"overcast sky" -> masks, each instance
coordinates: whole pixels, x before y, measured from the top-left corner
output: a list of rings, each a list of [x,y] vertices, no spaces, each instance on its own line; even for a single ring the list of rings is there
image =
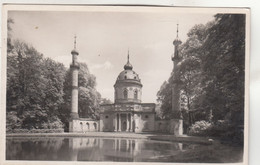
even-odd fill
[[[73,49],[74,35],[77,34],[77,48],[79,52],[79,62],[85,62],[89,66],[90,72],[96,76],[97,82],[97,89],[104,98],[108,98],[114,101],[114,90],[113,86],[119,73],[122,71],[127,59],[127,51],[130,50],[130,62],[133,66],[133,70],[138,73],[143,85],[143,89],[142,102],[156,102],[156,94],[163,82],[169,78],[173,65],[171,59],[171,55],[174,50],[172,43],[176,36],[176,24],[179,23],[179,38],[184,42],[187,38],[187,33],[195,24],[206,23],[214,19],[212,14],[185,12],[172,13],[164,12],[157,13],[147,12],[96,12],[48,11],[11,11],[8,16],[14,19],[14,24],[12,25],[13,33],[13,38],[21,39],[35,47],[39,52],[43,53],[45,57],[49,57],[64,64],[68,68],[71,61],[71,50]]]

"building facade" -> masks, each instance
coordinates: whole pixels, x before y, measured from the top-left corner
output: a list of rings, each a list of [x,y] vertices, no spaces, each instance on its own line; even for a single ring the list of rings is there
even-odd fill
[[[116,80],[114,87],[114,104],[101,105],[100,122],[100,131],[110,131],[119,132],[123,131],[128,132],[149,132],[154,131],[155,115],[155,103],[142,103],[141,99],[142,95],[142,86],[141,81],[137,73],[133,71],[133,67],[130,63],[129,58],[129,53],[127,62],[124,66],[124,70],[119,74]]]

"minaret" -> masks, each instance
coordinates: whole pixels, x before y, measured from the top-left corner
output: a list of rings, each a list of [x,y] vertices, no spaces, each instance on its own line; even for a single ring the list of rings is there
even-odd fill
[[[173,115],[172,124],[172,128],[171,130],[174,135],[182,135],[183,133],[183,124],[182,115],[180,109],[179,103],[180,95],[179,78],[178,72],[176,72],[177,68],[178,68],[178,64],[181,60],[181,57],[179,53],[179,45],[181,45],[182,41],[179,39],[178,34],[179,30],[178,29],[178,23],[177,25],[177,34],[176,38],[173,42],[175,49],[171,59],[172,59],[173,63],[173,67],[172,74],[173,79],[172,96],[172,109]]]
[[[173,66],[173,71],[176,70],[177,64],[180,62],[181,58],[179,54],[179,45],[183,42],[179,39],[178,34],[179,30],[178,29],[178,25],[180,24],[177,24],[177,34],[176,38],[173,42],[173,44],[175,48],[174,52],[172,56]]]
[[[78,51],[76,49],[76,35],[74,38],[74,48],[71,52],[72,56],[72,64],[70,65],[70,69],[72,77],[72,84],[71,107],[71,120],[80,118],[79,117],[78,112],[78,79],[79,65],[77,60],[77,56],[79,55]]]

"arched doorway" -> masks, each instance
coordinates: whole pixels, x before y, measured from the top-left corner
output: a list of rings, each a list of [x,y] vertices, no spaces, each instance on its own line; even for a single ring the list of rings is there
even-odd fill
[[[135,120],[134,122],[133,120],[132,125],[133,132],[135,132]]]
[[[93,124],[95,131],[97,128],[97,124],[95,123]]]
[[[127,124],[125,120],[122,125],[122,131],[126,131],[127,127]]]
[[[87,131],[89,131],[89,123],[87,121],[86,125],[87,127]]]

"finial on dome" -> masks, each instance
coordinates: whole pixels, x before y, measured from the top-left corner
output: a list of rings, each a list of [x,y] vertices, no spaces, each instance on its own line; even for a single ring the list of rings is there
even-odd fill
[[[127,62],[128,63],[124,65],[124,69],[127,70],[132,70],[133,67],[132,66],[130,63],[129,58],[129,49],[128,49]]]

